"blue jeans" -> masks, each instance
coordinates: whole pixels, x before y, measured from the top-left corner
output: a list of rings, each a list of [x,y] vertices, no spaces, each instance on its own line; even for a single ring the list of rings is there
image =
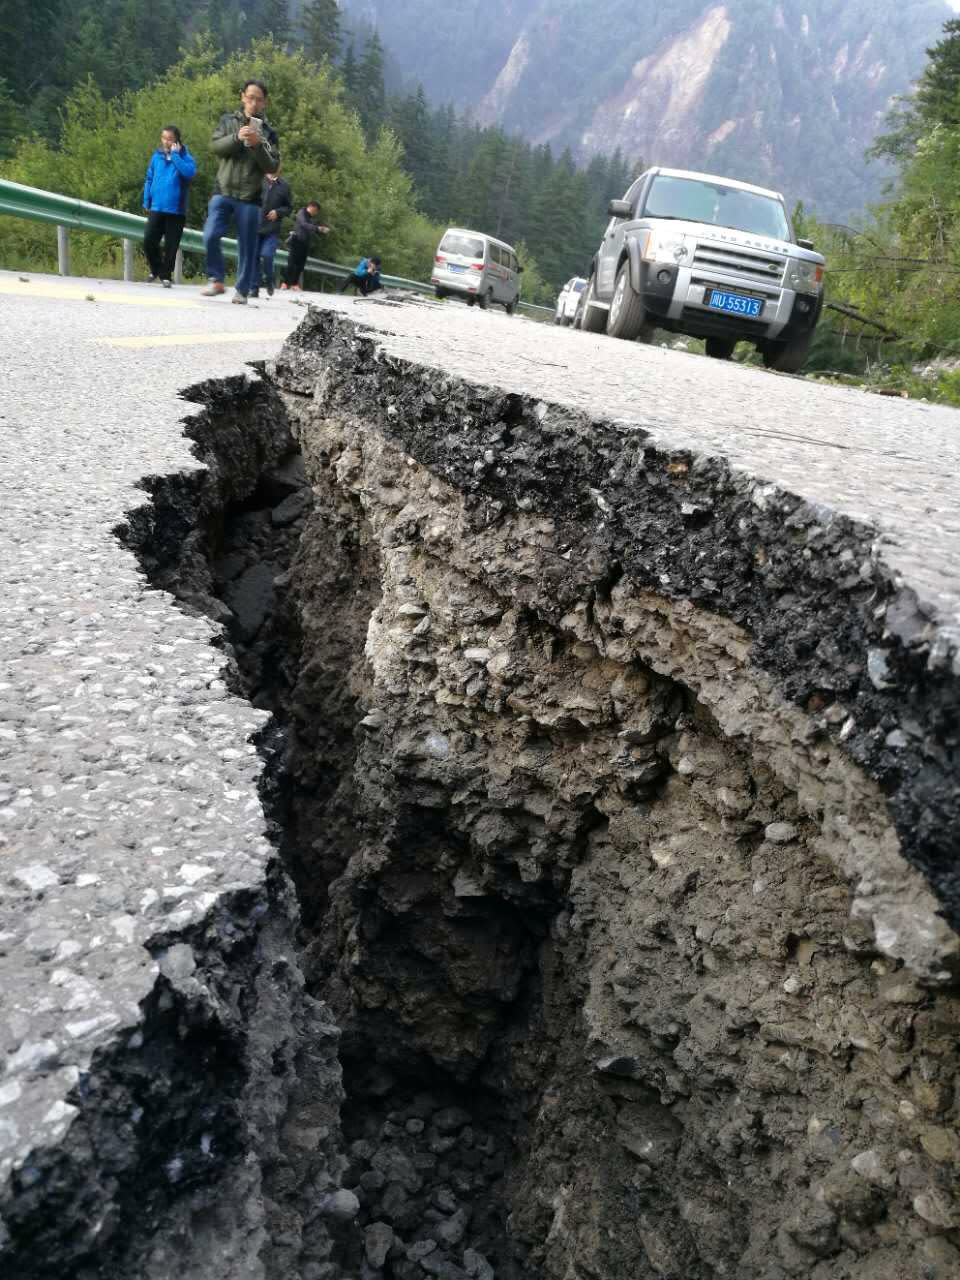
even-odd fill
[[[278,244],[279,232],[259,236],[260,244],[259,248],[260,262],[260,269],[258,279],[263,285],[272,290],[274,286],[274,260]]]
[[[259,262],[259,239],[258,232],[261,216],[260,205],[217,194],[211,197],[203,230],[207,274],[209,278],[223,283],[226,273],[220,241],[229,229],[231,220],[235,221],[238,249],[238,264],[236,280],[236,291],[246,297],[257,285]]]

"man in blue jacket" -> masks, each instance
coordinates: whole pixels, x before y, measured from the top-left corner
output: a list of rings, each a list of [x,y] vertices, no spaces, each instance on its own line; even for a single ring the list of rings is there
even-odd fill
[[[196,174],[196,163],[183,143],[179,128],[168,124],[161,130],[160,145],[151,158],[146,175],[142,204],[147,214],[147,227],[145,231],[143,245],[150,269],[149,283],[160,280],[165,288],[171,287],[175,261],[185,223],[190,182]]]

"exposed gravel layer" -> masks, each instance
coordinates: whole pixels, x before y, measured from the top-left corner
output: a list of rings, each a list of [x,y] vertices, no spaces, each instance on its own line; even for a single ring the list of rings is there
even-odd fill
[[[497,311],[481,316],[452,306],[396,309],[373,321],[386,351],[473,382],[567,406],[645,430],[657,446],[725,458],[730,465],[849,518],[876,527],[884,559],[938,615],[942,635],[954,650],[960,641],[960,513],[956,494],[960,467],[960,414],[954,409],[872,395],[856,389],[818,385],[754,368],[579,332],[514,321]]]
[[[879,488],[870,510],[847,511],[847,473],[830,465],[836,455],[802,442],[768,457],[764,433],[727,435],[734,466],[716,452],[698,451],[721,437],[722,427],[701,428],[700,422],[750,415],[758,421],[799,415],[824,440],[859,442],[864,463],[867,430],[875,436],[903,429],[899,405],[865,405],[863,398],[752,370],[682,356],[605,341],[586,350],[597,402],[590,417],[570,409],[586,392],[550,372],[535,380],[524,368],[549,339],[525,324],[496,362],[498,385],[516,368],[517,386],[491,398],[480,375],[461,382],[472,350],[477,368],[483,331],[465,331],[454,313],[423,305],[389,310],[395,332],[366,346],[334,342],[329,356],[321,355],[331,335],[319,312],[304,327],[316,331],[279,364],[281,384],[311,392],[319,368],[318,397],[329,397],[331,413],[354,410],[485,509],[490,521],[515,508],[548,514],[560,526],[558,553],[573,566],[599,543],[619,574],[670,599],[687,600],[742,628],[749,639],[751,664],[771,677],[786,699],[818,717],[818,724],[886,793],[904,855],[928,877],[955,928],[960,921],[960,787],[957,776],[960,675],[952,590],[954,543],[934,553],[929,512],[955,522],[946,505],[960,440],[948,430],[960,417],[941,410],[923,444],[935,452],[905,514]],[[658,420],[598,417],[599,410],[616,407],[635,355]],[[671,386],[650,376],[660,360],[660,374],[691,368],[709,382],[712,400],[681,416]],[[937,953],[936,924],[928,911],[890,924],[901,948],[908,933],[917,941],[915,961]],[[870,874],[868,857],[855,871],[869,893],[884,893],[884,876]],[[559,562],[555,591],[572,594]],[[414,344],[429,364],[409,360]],[[545,396],[518,396],[524,386]],[[576,333],[557,338],[576,345]]]
[[[313,315],[271,370],[294,423],[317,498],[293,572],[302,628],[301,666],[290,694],[289,765],[312,805],[311,777],[331,772],[299,862],[304,887],[346,861],[316,913],[312,974],[344,1029],[345,1082],[356,1112],[377,1110],[358,1078],[373,1061],[398,1078],[387,1123],[351,1148],[372,1277],[462,1276],[467,1264],[444,1247],[460,1230],[502,1280],[648,1280],[787,1280],[948,1280],[958,1268],[956,939],[912,858],[955,910],[957,678],[935,653],[937,634],[884,562],[870,527],[724,465],[544,400],[503,393],[385,353],[380,343]],[[504,1178],[467,1186],[455,1223],[447,1195],[436,1222],[413,1199],[438,1192],[402,1126],[423,1114],[404,1105],[402,1083],[440,1072],[461,1088],[465,1110],[486,1093],[502,1099]],[[333,717],[340,760],[327,750]]]
[[[0,1181],[41,1148],[67,1149],[77,1110],[69,1097],[98,1052],[115,1053],[135,1029],[154,1026],[150,997],[169,982],[186,1009],[218,1000],[215,956],[197,996],[177,944],[198,942],[218,912],[242,932],[254,903],[296,920],[288,898],[266,885],[271,856],[256,790],[260,767],[250,739],[266,716],[226,693],[210,622],[180,613],[164,593],[152,591],[112,535],[144,474],[182,473],[185,492],[202,480],[177,427],[178,388],[273,353],[294,309],[187,308],[150,312],[98,302],[9,299],[0,293],[9,399],[0,419],[1,530],[7,550],[0,572],[0,991]],[[773,674],[786,701],[836,716],[821,727],[889,792],[905,849],[950,909],[957,908],[955,756],[960,527],[956,510],[957,417],[953,411],[881,400],[681,355],[446,307],[365,302],[347,308],[377,331],[377,349],[343,345],[339,410],[350,402],[390,439],[466,494],[482,521],[550,493],[554,516],[606,537],[614,550],[643,535],[620,561],[636,582],[746,627],[758,666]],[[783,617],[765,637],[756,595],[728,591],[757,547],[754,528],[741,540],[725,579],[713,532],[711,497],[727,512],[755,509],[765,551],[790,546],[764,585],[782,600]],[[265,332],[255,344],[116,351],[95,341],[118,333],[199,332],[215,309],[219,329]],[[554,435],[555,457],[574,446],[590,486],[564,496],[562,476],[553,473],[539,494],[535,422]],[[504,392],[491,419],[482,398],[458,388],[441,414],[422,411],[443,388],[439,370]],[[919,971],[949,951],[924,903],[922,925],[935,931],[911,953]],[[808,579],[791,573],[809,565],[831,608],[810,628]],[[660,501],[643,463],[654,473],[685,477],[683,499]],[[826,648],[843,594],[857,604],[838,652]],[[271,457],[244,459],[242,430],[230,456],[246,478]],[[556,589],[578,550],[559,541]],[[250,943],[275,958],[286,946],[282,937]],[[323,1020],[294,999],[287,1017]],[[253,1241],[262,1222],[224,1228]],[[588,413],[566,422],[549,403]],[[918,933],[917,916],[894,925],[901,934]],[[631,509],[631,486],[654,498]],[[383,352],[411,361],[421,372],[383,360]],[[612,492],[623,506],[623,524],[608,507]],[[821,679],[846,668],[846,686]],[[620,451],[636,470],[615,470]],[[275,440],[275,461],[289,444]]]

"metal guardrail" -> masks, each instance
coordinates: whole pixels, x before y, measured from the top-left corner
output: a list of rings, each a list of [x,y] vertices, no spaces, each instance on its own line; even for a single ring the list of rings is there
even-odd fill
[[[146,218],[67,196],[0,179],[0,214],[55,225],[58,233],[58,268],[61,275],[70,275],[68,233],[70,229],[88,230],[122,239],[124,244],[124,279],[133,279],[133,245],[142,242],[147,223]],[[324,277],[342,280],[353,269],[348,266],[310,257],[305,262],[305,270]],[[186,228],[181,239],[181,250],[177,258],[177,281],[182,281],[182,251],[204,253],[202,231]],[[397,276],[381,274],[383,284],[433,296],[433,285]],[[225,238],[220,242],[224,256],[233,261],[239,256],[236,240]],[[520,301],[519,307],[523,312],[551,315],[553,310]],[[287,252],[279,249],[274,260],[282,266],[287,262]]]

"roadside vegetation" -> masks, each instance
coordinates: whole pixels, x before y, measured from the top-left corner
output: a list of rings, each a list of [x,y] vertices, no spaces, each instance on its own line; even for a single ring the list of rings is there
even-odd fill
[[[574,265],[588,259],[604,225],[607,198],[628,185],[635,167],[619,155],[595,157],[586,169],[578,169],[571,157],[459,118],[451,108],[430,106],[421,88],[388,94],[386,84],[400,79],[375,31],[345,19],[334,0],[254,0],[243,8],[231,0],[200,5],[192,0],[78,0],[46,0],[43,22],[33,10],[15,24],[0,16],[0,176],[139,214],[143,174],[163,123],[178,123],[200,166],[191,194],[188,226],[200,226],[216,169],[207,142],[219,112],[236,104],[241,80],[252,74],[264,79],[270,88],[269,115],[279,128],[285,171],[298,201],[316,197],[333,232],[322,248],[328,258],[346,261],[379,251],[390,274],[428,277],[433,254],[445,226],[458,223],[481,228],[514,244],[524,265],[523,298],[549,306]],[[0,266],[51,270],[56,263],[53,228],[0,217]],[[121,274],[121,245],[91,233],[71,234],[74,270],[96,274]],[[187,255],[186,270],[198,272],[203,264]]]
[[[564,280],[585,270],[605,226],[607,200],[623,193],[643,161],[601,154],[579,169],[570,156],[458,117],[451,107],[431,107],[421,88],[390,93],[385,86],[400,79],[375,31],[345,17],[334,0],[253,0],[243,10],[232,0],[74,0],[47,0],[46,5],[0,21],[0,176],[138,213],[145,167],[162,123],[177,122],[200,165],[191,196],[189,225],[200,227],[216,169],[207,142],[218,113],[234,104],[243,78],[256,73],[270,86],[269,113],[280,129],[285,171],[299,201],[315,197],[333,231],[322,252],[333,260],[350,261],[367,252],[381,252],[389,273],[428,279],[435,246],[447,224],[475,226],[515,244],[524,265],[523,297],[551,307]],[[960,406],[960,18],[947,21],[913,95],[897,103],[872,153],[895,169],[887,199],[853,225],[828,224],[798,205],[798,234],[811,238],[827,259],[827,303],[806,370],[807,375]],[[52,227],[0,217],[0,266],[50,270],[56,263]],[[120,274],[121,246],[96,234],[72,233],[74,269],[89,274]],[[187,270],[198,274],[203,264],[187,255]],[[737,358],[752,360],[756,354],[742,343]]]
[[[806,369],[807,376],[833,379],[889,395],[903,395],[960,407],[960,19],[950,19],[944,26],[943,38],[928,52],[928,62],[913,96],[898,102],[887,121],[887,130],[871,148],[873,156],[893,162],[897,175],[886,200],[853,227],[822,223],[801,208],[796,212],[800,235],[810,237],[827,259],[826,294],[828,303]]]

